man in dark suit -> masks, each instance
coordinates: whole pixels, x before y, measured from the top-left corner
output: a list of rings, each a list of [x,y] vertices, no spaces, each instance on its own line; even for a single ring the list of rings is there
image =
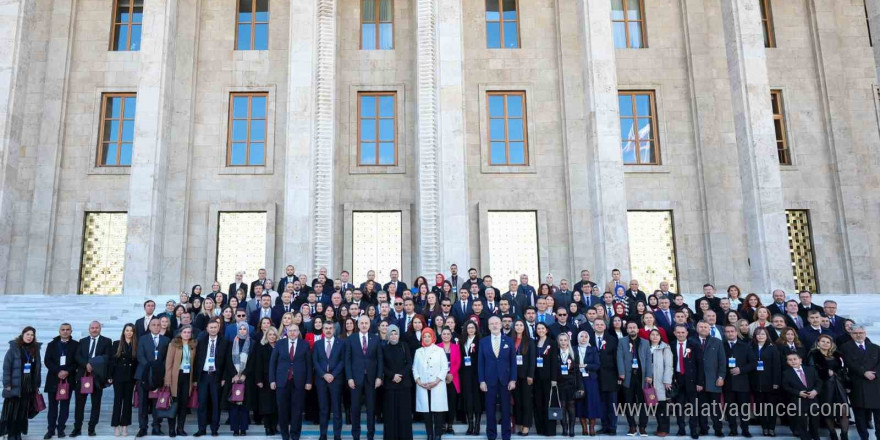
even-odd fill
[[[786,312],[784,316],[787,326],[793,328],[798,331],[804,327],[806,322],[806,317],[801,317],[799,311],[799,304],[794,300],[790,300],[786,302]]]
[[[724,385],[724,397],[728,410],[727,417],[729,421],[731,436],[737,436],[737,419],[738,419],[743,436],[748,438],[752,436],[749,431],[749,420],[743,416],[749,413],[744,410],[750,406],[750,373],[755,370],[757,363],[755,355],[748,345],[738,340],[738,331],[734,325],[728,325],[724,327],[725,340],[724,345],[725,355],[727,359],[727,372]]]
[[[625,296],[629,299],[631,299],[633,304],[639,301],[647,303],[647,297],[645,292],[639,289],[639,281],[633,278],[630,282],[630,288],[625,292]]]
[[[333,279],[328,276],[326,267],[321,266],[319,270],[318,276],[312,280],[312,284],[311,284],[313,288],[319,284],[323,285],[325,292],[330,293],[334,292],[334,284]]]
[[[689,331],[685,325],[675,325],[673,330],[674,340],[670,343],[673,359],[673,386],[677,392],[674,401],[683,410],[677,414],[678,436],[685,436],[685,409],[688,405],[695,410],[698,404],[697,398],[698,392],[702,390],[705,384],[705,375],[702,352],[698,343],[688,340]],[[699,418],[695,412],[691,412],[689,422],[691,438],[695,439],[699,438]]]
[[[479,279],[477,271],[475,268],[470,268],[468,271],[469,278],[461,285],[461,290],[465,290],[471,291],[471,285],[477,284],[478,288],[477,290],[478,294],[477,297],[479,296],[479,292],[483,290],[483,281],[480,277]]]
[[[265,290],[265,285],[267,273],[265,268],[260,268],[258,271],[258,279],[254,281],[250,285],[250,299],[256,297],[254,287],[257,285],[263,286]]]
[[[278,405],[278,421],[282,440],[299,440],[302,428],[302,414],[304,409],[303,405],[306,391],[311,389],[312,377],[312,359],[308,344],[305,340],[300,338],[300,331],[298,326],[292,325],[287,328],[287,338],[279,340],[272,352],[269,365],[269,377],[271,389],[276,390],[276,398]]]
[[[618,341],[615,332],[607,330],[607,326],[604,320],[598,318],[594,323],[594,334],[591,338],[591,342],[597,349],[599,355],[600,365],[598,375],[600,398],[603,407],[602,426],[600,433],[616,435],[617,415],[614,409],[617,403],[618,385],[617,359],[616,357]]]
[[[355,286],[350,280],[350,273],[344,269],[340,274],[340,278],[341,284],[340,292],[344,293],[349,290],[354,290]],[[402,295],[403,292],[398,291],[398,295]]]
[[[563,307],[557,307],[556,322],[550,325],[548,328],[550,335],[554,341],[558,336],[558,335],[564,332],[576,337],[575,332],[577,331],[577,327],[567,319],[569,318],[567,309]]]
[[[822,328],[821,323],[822,318],[819,312],[815,310],[810,310],[807,317],[808,325],[805,325],[799,332],[799,338],[803,345],[805,347],[809,350],[813,348],[818,337],[823,334],[827,334],[831,335],[829,330]]]
[[[402,295],[408,288],[407,284],[399,280],[399,271],[396,269],[392,269],[390,272],[390,276],[391,280],[383,285],[383,290],[387,292],[389,291],[389,286],[393,284],[397,287],[395,293],[397,295]]]
[[[285,276],[281,278],[278,282],[277,287],[277,292],[285,292],[287,284],[291,284],[298,279],[295,274],[295,267],[292,265],[287,265],[285,269]]]
[[[816,304],[812,303],[812,293],[806,290],[800,292],[799,295],[800,302],[798,305],[798,313],[804,321],[808,318],[810,310],[815,310],[819,312],[821,316],[824,316],[824,309]]]
[[[782,372],[781,387],[797,404],[798,410],[791,417],[792,430],[798,433],[801,440],[819,440],[818,425],[819,417],[808,415],[813,414],[820,414],[813,405],[818,405],[818,391],[821,387],[821,382],[816,371],[813,367],[802,365],[802,359],[798,353],[790,353],[785,357],[789,367]]]
[[[777,314],[782,315],[786,314],[785,304],[786,300],[786,296],[784,291],[780,289],[777,289],[772,292],[772,296],[773,302],[766,306],[772,316]]]
[[[590,271],[585,269],[581,271],[581,277],[580,281],[576,282],[573,287],[573,290],[582,292],[582,295],[592,295],[592,287],[597,285],[590,280]],[[589,290],[587,290],[583,287],[589,287]]]
[[[480,383],[480,389],[485,393],[486,413],[487,424],[486,431],[488,440],[493,440],[497,439],[496,410],[496,402],[500,404],[501,410],[502,439],[507,440],[511,439],[511,420],[510,416],[511,404],[510,393],[516,388],[516,353],[512,339],[501,334],[501,321],[498,317],[494,316],[489,318],[488,326],[491,333],[480,341],[478,363],[478,379]]]
[[[157,389],[161,386],[164,374],[165,361],[170,340],[165,336],[160,334],[161,328],[159,319],[151,319],[149,327],[150,331],[138,340],[137,353],[138,365],[134,376],[137,381],[139,402],[138,409],[138,416],[139,430],[135,437],[143,437],[147,435],[147,425],[149,415],[153,408],[155,402],[147,397],[149,392]],[[160,428],[161,420],[153,416],[151,435],[163,435]]]
[[[329,325],[323,327],[323,340],[316,341],[314,346],[313,365],[319,405],[320,440],[327,440],[328,423],[331,410],[333,417],[333,431],[335,440],[340,440],[342,433],[342,390],[345,354],[344,341],[335,338],[335,326]]]
[[[143,305],[144,312],[144,316],[136,320],[135,325],[135,337],[139,339],[140,337],[149,332],[149,322],[153,319],[156,306],[154,300],[146,300]]]
[[[837,303],[833,300],[827,300],[823,302],[823,307],[825,314],[829,321],[829,330],[834,338],[837,338],[845,333],[845,318],[841,317],[837,315]]]
[[[534,287],[528,284],[528,276],[525,274],[520,274],[520,283],[516,290],[516,296],[517,302],[521,305],[521,309],[528,305],[535,306],[536,304],[537,293]]]
[[[96,427],[99,421],[103,389],[108,378],[108,370],[112,347],[112,340],[101,335],[102,325],[97,321],[91,321],[89,328],[89,336],[80,340],[75,354],[77,367],[77,381],[82,384],[81,379],[84,375],[92,375],[93,385],[91,396],[92,403],[88,427],[89,436],[94,436]],[[76,437],[80,435],[83,422],[86,401],[90,394],[83,394],[77,386],[76,395],[74,429],[70,437]]]
[[[698,336],[694,341],[699,345],[703,356],[703,364],[704,386],[702,390],[697,392],[700,405],[700,435],[708,435],[708,418],[712,418],[713,426],[716,436],[723,436],[721,418],[722,414],[717,411],[727,373],[726,370],[727,362],[724,349],[721,340],[710,336],[710,325],[704,321],[700,321],[697,325]]]
[[[568,279],[561,279],[559,287],[552,295],[556,306],[562,306],[567,309],[569,305],[573,302],[573,292],[569,290],[568,283]]]
[[[499,297],[494,297],[495,301],[489,308],[492,314],[498,314],[498,304],[502,299],[507,301],[511,312],[515,314],[523,313],[526,307],[530,305],[527,297],[525,294],[521,294],[518,290],[518,283],[512,278],[509,282],[509,290]]]
[[[243,272],[240,271],[235,274],[235,282],[231,283],[229,287],[228,294],[231,297],[236,295],[238,289],[243,289],[246,299],[249,291],[249,286],[243,282]]]
[[[470,293],[467,289],[461,288],[458,293],[460,297],[452,303],[451,313],[459,323],[463,323],[467,316],[469,316],[472,312],[472,300],[470,296]]]
[[[662,296],[659,300],[659,307],[654,313],[656,324],[658,327],[663,328],[667,335],[671,335],[673,332],[673,328],[675,324],[674,317],[674,312],[670,307],[670,299]]]
[[[280,324],[281,319],[281,315],[278,314],[279,310],[272,308],[271,297],[269,294],[262,294],[260,298],[260,308],[251,312],[249,322],[250,325],[258,329],[260,328],[260,321],[264,318],[270,318],[275,328]]]
[[[720,298],[715,296],[715,290],[714,285],[708,283],[703,285],[703,290],[704,296],[699,298],[694,302],[694,306],[693,310],[698,311],[700,310],[699,306],[699,302],[704,299],[708,301],[711,309],[715,311],[717,315],[722,316],[722,310],[720,306]]]
[[[855,418],[855,424],[861,440],[868,440],[869,434],[867,426],[872,417],[875,422],[880,421],[880,380],[876,377],[880,369],[880,347],[868,341],[865,328],[860,325],[854,325],[850,333],[853,339],[847,342],[841,347],[845,362],[849,370],[852,383],[850,400]]]
[[[370,319],[366,316],[361,316],[357,323],[359,331],[349,336],[346,342],[345,350],[345,371],[351,393],[351,402],[360,402],[363,395],[365,399],[367,426],[367,440],[374,440],[375,430],[375,390],[382,385],[383,364],[381,347],[377,335],[369,333],[370,327]],[[359,405],[353,404],[351,408],[352,436],[354,440],[359,440],[361,432],[360,425],[361,410]]]
[[[299,310],[294,306],[292,295],[290,292],[283,292],[279,297],[277,302],[274,308],[277,315],[283,317],[283,314],[289,312],[294,313]]]
[[[205,435],[209,420],[212,435],[216,436],[219,430],[220,410],[220,391],[226,383],[224,379],[230,350],[229,342],[219,335],[220,329],[220,324],[214,320],[207,324],[205,337],[199,341],[196,350],[192,381],[197,384],[199,406],[197,410],[198,430],[193,436],[198,437]],[[210,420],[208,413],[209,404],[211,409]]]
[[[56,394],[58,390],[58,384],[63,381],[67,382],[69,387],[68,392],[77,390],[76,374],[77,368],[76,354],[78,350],[78,342],[71,338],[72,328],[70,324],[64,322],[59,328],[59,336],[55,337],[47,346],[43,364],[47,370],[45,386],[44,390],[48,396],[49,403],[48,408],[48,429],[44,439],[49,440],[57,433],[60,439],[65,437],[66,424],[69,414],[69,394],[66,400],[56,400]]]

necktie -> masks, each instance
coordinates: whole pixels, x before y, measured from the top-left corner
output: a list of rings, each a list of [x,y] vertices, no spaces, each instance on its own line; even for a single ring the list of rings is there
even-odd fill
[[[705,339],[701,339],[701,347],[704,351],[706,347],[706,341]]]
[[[796,370],[799,377],[801,381],[806,388],[807,385],[807,381],[804,374],[802,369],[797,369],[799,370]]]
[[[684,347],[682,343],[679,343],[679,354],[678,352],[679,362],[678,368],[680,374],[684,374]]]
[[[215,340],[212,339],[210,345],[209,356],[213,358],[215,355]],[[212,365],[210,366],[209,367],[209,372],[213,372],[216,368]]]
[[[466,305],[465,301],[462,301],[461,304],[461,308],[463,312],[466,312]]]
[[[797,326],[800,328],[802,328],[803,324],[802,326],[802,321],[800,317],[798,315],[797,320]]]
[[[668,323],[671,323],[670,314],[668,308],[665,312],[665,315]]]
[[[95,338],[91,338],[91,340],[89,352],[89,358],[93,358],[95,354],[96,339]]]
[[[602,338],[603,337],[599,336],[597,338],[597,347],[598,349],[602,349]]]
[[[733,348],[734,344],[734,342],[729,342],[729,345],[731,349]]]
[[[155,353],[155,358],[158,359],[158,350],[159,340],[158,336],[153,336],[154,347]]]
[[[296,340],[291,340],[290,345],[290,352],[289,354],[291,362],[293,361],[294,357],[296,344]],[[288,370],[288,375],[287,380],[289,381],[291,380],[293,376],[293,372],[292,367],[291,369],[289,365]]]
[[[865,348],[864,344],[860,343],[859,346],[860,349],[864,352],[866,352],[866,348]]]
[[[365,335],[362,335],[362,351],[365,356],[367,353],[367,347],[368,347],[367,343],[367,339]]]
[[[332,344],[331,340],[328,339],[326,342],[326,350],[325,348],[327,358],[329,359],[332,351]],[[328,365],[328,372],[329,370],[329,363]]]
[[[285,313],[289,312],[289,305],[285,305]]]
[[[496,357],[498,357],[500,352],[500,337],[494,336],[493,336],[492,341],[493,351]]]
[[[711,329],[711,333],[712,337],[715,337],[716,331],[716,330],[713,325],[713,327]]]

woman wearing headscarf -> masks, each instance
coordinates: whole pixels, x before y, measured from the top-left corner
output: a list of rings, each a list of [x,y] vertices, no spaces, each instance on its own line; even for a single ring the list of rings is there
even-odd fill
[[[602,417],[602,402],[600,398],[600,393],[598,379],[598,371],[600,366],[599,355],[596,347],[591,344],[588,331],[579,331],[578,336],[578,345],[577,349],[580,362],[578,375],[581,379],[586,398],[576,401],[576,414],[580,419],[583,435],[595,436],[595,427],[597,420]]]
[[[171,397],[177,401],[176,417],[168,419],[169,427],[169,437],[184,436],[188,435],[184,430],[188,408],[187,405],[193,382],[192,368],[194,363],[197,343],[192,337],[192,327],[188,325],[183,325],[180,330],[178,336],[173,339],[168,348],[165,364],[165,375],[164,382],[166,386],[170,388]]]
[[[470,320],[464,323],[460,341],[460,346],[462,363],[459,369],[459,378],[461,393],[460,398],[468,426],[467,435],[479,435],[482,410],[481,394],[478,377],[478,365],[480,333],[479,324]]]
[[[435,285],[431,287],[431,291],[437,294],[438,298],[443,298],[442,294],[443,292],[443,286],[445,279],[444,274],[440,273],[435,275]]]
[[[444,350],[434,344],[436,337],[433,329],[427,328],[422,331],[421,338],[422,347],[416,351],[412,371],[417,386],[416,401],[416,411],[424,414],[424,419],[427,435],[427,440],[441,440],[443,432],[444,413],[448,411],[447,398],[447,390],[444,382],[449,370],[448,362]]]
[[[444,433],[454,435],[453,425],[459,404],[458,399],[460,392],[460,380],[459,373],[461,365],[461,354],[459,346],[453,340],[453,330],[444,326],[440,332],[440,338],[441,342],[437,344],[443,351],[448,363],[449,370],[445,378],[448,411],[445,418],[446,424]]]
[[[238,322],[237,327],[237,333],[231,344],[230,357],[226,374],[227,388],[231,390],[233,384],[244,384],[244,399],[240,402],[229,402],[228,407],[230,426],[234,436],[240,436],[245,435],[248,428],[248,408],[253,407],[258,390],[255,383],[254,367],[255,361],[250,359],[255,349],[256,343],[250,338],[249,325],[245,322]],[[229,391],[225,395],[230,395]]]
[[[6,435],[8,440],[21,440],[23,434],[28,434],[28,416],[41,383],[41,372],[40,343],[36,342],[35,329],[30,326],[26,326],[17,338],[9,342],[9,348],[5,355],[3,365],[3,388],[2,395],[4,399],[2,413],[0,417],[0,435]]]
[[[579,392],[583,392],[583,383],[579,372],[580,358],[577,350],[572,349],[569,337],[567,332],[562,332],[557,337],[558,352],[554,370],[554,378],[557,385],[557,389],[562,411],[562,436],[574,437],[574,426],[576,414],[575,409],[575,401],[578,397]]]
[[[384,399],[385,411],[384,440],[408,440],[413,438],[412,425],[412,364],[408,346],[401,342],[401,332],[397,325],[392,324],[388,326],[387,343],[383,348],[383,386],[385,390]]]

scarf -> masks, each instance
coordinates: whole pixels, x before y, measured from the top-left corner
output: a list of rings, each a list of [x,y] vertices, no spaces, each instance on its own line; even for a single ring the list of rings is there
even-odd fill
[[[248,337],[242,341],[238,336],[234,339],[232,351],[233,363],[241,372],[245,369],[247,361],[249,357],[248,355],[251,341],[249,337]],[[245,355],[243,361],[241,356],[243,354]]]

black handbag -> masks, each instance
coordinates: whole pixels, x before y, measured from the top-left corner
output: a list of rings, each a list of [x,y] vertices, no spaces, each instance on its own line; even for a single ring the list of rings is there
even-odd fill
[[[178,399],[173,399],[169,406],[165,409],[154,408],[154,417],[158,419],[171,419],[177,417]]]
[[[557,386],[553,385],[551,388],[548,405],[548,420],[552,420],[557,421],[562,420],[562,414],[561,401],[559,396],[559,392]],[[557,398],[557,406],[553,406],[552,401],[553,390],[556,390]]]

